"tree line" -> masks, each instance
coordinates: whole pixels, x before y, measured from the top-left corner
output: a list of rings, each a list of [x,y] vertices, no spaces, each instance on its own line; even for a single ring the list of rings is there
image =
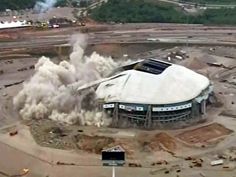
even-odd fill
[[[1,0],[0,3],[0,11],[4,11],[6,9],[18,10],[21,9],[32,8],[35,4],[37,0]]]
[[[93,19],[97,21],[104,22],[132,23],[137,22],[147,22],[170,23],[182,23],[205,24],[225,24],[236,25],[236,9],[230,9],[226,8],[218,9],[207,9],[202,13],[198,15],[190,15],[172,5],[168,4],[159,3],[159,4],[155,3],[145,2],[145,0],[110,0],[106,3],[104,3],[100,6],[92,10],[91,14],[90,14]]]

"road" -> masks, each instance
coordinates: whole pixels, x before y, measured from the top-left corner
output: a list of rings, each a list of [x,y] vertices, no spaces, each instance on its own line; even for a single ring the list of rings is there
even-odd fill
[[[0,134],[0,147],[1,151],[0,166],[0,177],[2,173],[3,174],[14,175],[22,173],[22,169],[27,168],[30,170],[26,177],[83,177],[87,176],[92,177],[109,177],[111,174],[111,167],[103,167],[100,160],[96,155],[95,157],[90,154],[84,154],[80,152],[76,152],[46,148],[38,146],[32,139],[27,129],[18,127],[19,129],[19,134],[13,137],[9,137],[8,134]],[[177,175],[176,170],[170,170],[170,174],[165,174],[166,169],[170,169],[177,165],[181,165],[181,172],[177,174],[180,176],[184,175],[191,176],[199,176],[200,173],[207,174],[207,177],[215,177],[215,175],[231,177],[235,174],[235,170],[223,169],[220,167],[211,167],[205,163],[203,168],[188,168],[188,161],[183,162],[182,159],[171,163],[166,166],[153,166],[155,167],[148,166],[140,168],[133,168],[127,166],[116,168],[117,176],[128,177],[146,177],[153,176],[150,174],[155,174],[155,177],[176,177]],[[76,165],[57,165],[57,161],[70,163],[74,163]]]
[[[100,31],[87,33],[89,38],[88,41],[89,44],[117,43],[174,43],[178,44],[185,43],[193,44],[220,45],[236,45],[236,27],[220,27],[197,25],[186,25],[164,24],[122,24],[124,25],[118,24],[116,25],[107,25],[101,26],[106,30]],[[67,28],[65,31],[64,29],[60,32],[58,28],[55,35],[51,29],[50,32],[46,32],[36,33],[33,35],[30,33],[23,34],[23,37],[17,41],[9,42],[0,42],[0,49],[28,48],[38,48],[42,47],[47,48],[48,46],[64,44],[68,43],[68,42],[72,33],[78,33],[79,28]]]
[[[211,8],[213,9],[228,8],[235,8],[236,6],[236,4],[218,4],[216,3],[212,4],[208,3],[204,4],[189,2],[181,2],[178,0],[157,0],[159,1],[169,3],[180,6],[194,5],[196,4],[201,7]]]

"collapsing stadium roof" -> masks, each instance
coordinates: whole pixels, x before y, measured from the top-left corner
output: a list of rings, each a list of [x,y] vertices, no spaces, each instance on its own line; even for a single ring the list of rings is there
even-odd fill
[[[96,92],[98,99],[102,99],[105,102],[123,102],[127,103],[148,104],[168,104],[177,103],[181,102],[188,101],[196,97],[204,90],[210,85],[210,81],[206,77],[195,72],[182,66],[163,62],[156,60],[145,60],[128,67],[123,67],[127,70],[120,73],[108,80],[100,84],[97,89]]]

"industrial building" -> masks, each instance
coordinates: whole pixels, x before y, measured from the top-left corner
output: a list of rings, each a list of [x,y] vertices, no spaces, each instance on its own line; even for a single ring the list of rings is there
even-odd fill
[[[213,90],[212,86],[208,78],[189,69],[182,66],[161,61],[159,60],[149,59],[147,60],[143,60],[121,68],[118,72],[104,82],[100,83],[96,91],[97,97],[104,111],[112,120],[112,125],[115,127],[139,127],[149,129],[168,126],[168,127],[195,122],[200,120],[206,112],[206,106],[210,95],[212,94]]]
[[[29,27],[32,25],[30,24],[25,20],[21,21],[16,20],[18,21],[5,22],[1,21],[0,24],[0,29],[4,29],[19,28]]]

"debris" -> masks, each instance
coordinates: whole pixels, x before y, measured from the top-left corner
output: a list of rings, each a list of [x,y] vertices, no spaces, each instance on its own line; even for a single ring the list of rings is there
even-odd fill
[[[183,57],[178,55],[175,56],[175,57],[180,60],[183,60]]]
[[[4,73],[4,71],[2,70],[0,70],[0,75]]]
[[[231,168],[228,166],[224,166],[221,168]]]
[[[214,50],[215,52],[215,48],[210,48],[209,50],[213,52]]]
[[[163,173],[168,174],[169,172],[169,170],[167,170]]]
[[[236,58],[231,56],[225,55],[224,57],[234,59]]]
[[[234,170],[235,170],[236,165],[234,164],[236,163],[227,163],[226,165],[222,166],[223,169]]]
[[[194,167],[202,167],[202,164],[203,160],[201,159],[197,159],[193,161],[192,162]]]
[[[182,171],[179,169],[176,170],[177,174],[178,173]]]
[[[227,156],[225,155],[220,154],[219,156],[218,154],[218,158],[221,159],[227,159]]]
[[[171,166],[169,170],[172,171],[176,171],[176,173],[177,173],[181,172],[181,168],[180,165],[175,165]]]
[[[16,85],[20,84],[24,82],[24,80],[10,84],[4,85],[5,88]]]
[[[17,69],[17,71],[21,72],[22,71],[29,70],[25,67],[23,68]]]
[[[55,164],[60,165],[75,165],[75,163],[69,163],[57,161],[57,163]]]
[[[163,165],[161,164],[167,165],[169,163],[165,160],[159,160],[161,161],[154,162],[150,165],[154,166],[157,165]]]
[[[138,163],[133,163],[132,162],[128,163],[128,166],[131,167],[142,167],[142,165]]]
[[[23,171],[23,175],[26,175],[29,171],[29,169],[27,168],[25,168],[21,171]]]
[[[63,132],[63,130],[59,127],[52,127],[50,132],[48,133],[55,134],[62,134]]]
[[[10,137],[11,136],[14,136],[18,134],[18,131],[16,130],[14,131],[9,132]]]
[[[212,166],[222,165],[224,163],[223,159],[218,159],[220,160],[211,161],[210,165],[211,163],[211,167]]]
[[[186,160],[194,160],[196,158],[194,158],[190,156],[189,156],[184,159]]]
[[[221,63],[213,63],[207,62],[207,65],[215,67],[219,67],[227,69],[233,69],[229,67],[228,67]]]
[[[28,68],[31,69],[35,69],[35,67],[36,66],[32,65]]]
[[[210,66],[219,67],[223,67],[223,65],[218,63],[211,63],[207,62],[208,65]]]
[[[159,172],[167,171],[167,168],[161,168],[159,169],[154,169],[150,171],[151,176],[152,175],[155,175]]]
[[[187,58],[188,58],[188,57],[185,51],[181,50],[180,50],[177,48],[175,48],[173,52],[172,50],[171,52],[166,55],[168,56],[163,57],[169,61],[174,60],[172,59],[183,60]]]
[[[236,156],[230,156],[229,159],[231,161],[236,161]]]
[[[14,62],[11,60],[9,60],[4,63],[8,64],[12,64]]]

